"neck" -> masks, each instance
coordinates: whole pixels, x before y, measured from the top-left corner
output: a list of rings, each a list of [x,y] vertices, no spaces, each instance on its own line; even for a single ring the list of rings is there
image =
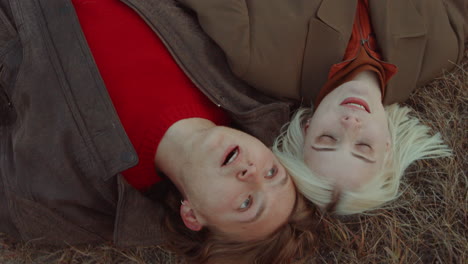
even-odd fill
[[[366,89],[369,89],[370,93],[381,101],[382,101],[382,94],[378,75],[374,72],[367,70],[362,72],[361,72],[355,76],[353,80],[358,81],[359,81],[365,84],[365,85],[361,87],[366,87]]]
[[[216,126],[214,123],[209,120],[200,118],[190,118],[181,120],[173,124],[165,133],[158,147],[155,157],[155,164],[177,187],[182,194],[186,193],[183,191],[184,173],[180,170],[181,166],[179,165],[190,161],[190,155],[193,151],[191,148],[192,144],[202,132]]]

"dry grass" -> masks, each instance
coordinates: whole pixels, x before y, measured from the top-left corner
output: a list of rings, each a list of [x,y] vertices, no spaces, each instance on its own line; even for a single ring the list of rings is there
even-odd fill
[[[468,262],[468,195],[467,190],[468,154],[468,59],[466,55],[464,63],[458,65],[456,70],[420,89],[409,99],[408,104],[416,110],[416,114],[436,131],[440,131],[446,141],[452,148],[455,155],[449,158],[417,162],[408,169],[402,185],[403,194],[397,201],[373,215],[362,215],[340,219],[325,218],[326,228],[320,244],[320,253],[307,263],[409,263],[413,264],[446,263],[462,264]],[[118,249],[109,244],[92,247],[68,247],[64,249],[52,249],[36,248],[29,244],[20,244],[8,243],[7,237],[0,235],[0,263],[125,263],[179,263],[180,259],[158,247]]]

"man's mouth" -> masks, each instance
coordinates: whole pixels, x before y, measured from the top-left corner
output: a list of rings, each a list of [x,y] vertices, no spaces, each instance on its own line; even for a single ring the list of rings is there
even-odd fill
[[[367,103],[363,100],[362,99],[353,97],[348,97],[350,98],[347,98],[339,105],[354,109],[362,110],[367,112],[371,114],[370,109]]]

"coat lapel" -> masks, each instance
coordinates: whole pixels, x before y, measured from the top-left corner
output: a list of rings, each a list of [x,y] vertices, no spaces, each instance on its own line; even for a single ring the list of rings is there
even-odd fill
[[[378,43],[383,60],[395,64],[398,68],[398,72],[389,82],[384,99],[385,104],[404,101],[412,90],[416,87],[419,73],[422,65],[426,42],[426,35],[427,31],[422,18],[415,7],[411,0],[369,0],[371,15],[372,25],[377,37]]]
[[[345,0],[347,1],[339,0],[323,0],[317,12],[317,18],[319,19],[327,25],[331,27],[341,34],[346,34],[350,36],[351,32],[357,5],[357,0]]]
[[[320,5],[316,13],[317,17],[312,17],[309,23],[306,46],[305,47],[301,83],[301,96],[306,104],[314,101],[316,96],[326,81],[330,67],[334,64],[340,62],[343,58],[344,53],[351,34],[357,4],[357,0],[323,0]]]

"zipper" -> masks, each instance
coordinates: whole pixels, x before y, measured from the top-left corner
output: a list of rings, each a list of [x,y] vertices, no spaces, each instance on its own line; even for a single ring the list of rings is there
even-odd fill
[[[365,38],[362,30],[361,17],[361,13],[360,2],[363,0],[358,0],[358,7],[357,13],[358,19],[357,18],[358,27],[359,31],[360,39],[361,46],[364,46],[364,48],[366,47],[365,44],[369,42],[369,37]]]
[[[199,89],[208,99],[218,107],[223,107],[217,100],[215,96],[204,89],[202,89],[203,86],[199,83],[197,79],[193,77],[192,73],[187,69],[177,55],[172,49],[171,47],[163,36],[159,31],[141,11],[135,6],[125,0],[121,0],[121,2],[125,3],[128,7],[135,11],[146,23],[160,39],[168,50],[172,57],[185,74]]]
[[[375,60],[380,62],[384,64],[388,64],[388,63],[377,58],[373,56],[373,54],[368,50],[373,50],[369,47],[369,43],[370,33],[365,39],[361,24],[361,8],[359,8],[359,2],[358,4],[358,13],[357,11],[358,18],[357,20],[360,38],[360,42],[361,46],[363,46],[368,55]],[[347,60],[349,61],[353,60],[357,58],[357,53],[356,55],[353,59]],[[360,2],[364,0],[358,0]]]
[[[369,38],[364,38],[363,35],[361,24],[361,18],[360,13],[359,2],[362,0],[358,0],[358,4],[356,12],[357,20],[358,27],[360,40],[359,41],[361,46],[363,46],[365,50],[366,49],[366,45],[365,44],[369,42]],[[349,62],[354,60],[357,58],[359,51],[358,49],[355,55],[355,56],[347,60],[341,61],[340,64],[343,63]],[[374,59],[379,60],[373,57],[367,50],[365,51]],[[351,31],[354,31],[354,26],[353,24],[353,30]]]

